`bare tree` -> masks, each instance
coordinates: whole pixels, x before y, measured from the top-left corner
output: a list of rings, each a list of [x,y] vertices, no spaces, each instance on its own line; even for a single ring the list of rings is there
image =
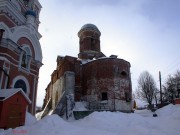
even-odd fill
[[[138,79],[138,87],[136,91],[136,93],[137,97],[143,100],[148,102],[150,109],[152,109],[152,101],[155,95],[157,89],[156,84],[154,80],[152,75],[147,71],[145,71],[141,73]]]
[[[173,76],[171,75],[170,74],[166,80],[165,84],[163,85],[164,97],[165,101],[168,102],[172,103],[173,102],[175,98],[180,98],[180,71],[177,71]]]

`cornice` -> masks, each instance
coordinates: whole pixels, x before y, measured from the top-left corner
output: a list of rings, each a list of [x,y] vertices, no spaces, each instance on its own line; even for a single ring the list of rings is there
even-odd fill
[[[12,20],[14,20],[17,25],[21,25],[25,24],[26,20],[26,19],[18,8],[15,7],[11,1],[4,1],[0,0],[0,11],[7,14]]]
[[[35,0],[35,6],[36,4],[38,8],[41,9],[42,7],[42,6],[39,2],[38,0]]]

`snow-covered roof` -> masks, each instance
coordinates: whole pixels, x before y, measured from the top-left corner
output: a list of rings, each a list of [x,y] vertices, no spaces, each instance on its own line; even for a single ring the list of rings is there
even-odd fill
[[[110,58],[117,58],[119,56],[115,55],[111,55]]]
[[[26,99],[29,103],[30,105],[31,101],[24,92],[21,88],[13,88],[11,89],[0,89],[0,99],[1,97],[0,101],[3,101],[11,97],[16,94],[16,93],[21,92],[21,93]]]
[[[56,56],[58,57],[63,58],[66,56],[60,55]]]
[[[99,58],[90,60],[91,59],[78,59],[81,61],[82,65],[95,61],[103,59],[117,59],[125,61],[129,63],[129,62],[123,59],[118,58],[117,55],[112,55],[109,57],[104,56]]]

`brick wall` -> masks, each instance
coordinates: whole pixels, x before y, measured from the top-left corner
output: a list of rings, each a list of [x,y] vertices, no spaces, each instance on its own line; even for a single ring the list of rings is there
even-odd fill
[[[175,99],[175,102],[174,100],[175,104],[180,104],[180,97],[179,99]]]
[[[115,89],[115,88],[119,89],[123,89],[127,91],[131,91],[130,71],[130,63],[120,59],[113,59],[107,58],[109,59],[101,59],[90,62],[84,65],[83,66],[83,70],[82,72],[83,76],[82,80],[83,80],[82,84],[83,90],[83,94],[86,95],[86,94],[90,94],[92,89],[99,89],[99,90],[104,89],[104,90],[107,89],[107,90],[111,88]],[[122,75],[125,71],[126,75]],[[120,85],[121,82],[121,87]],[[97,85],[94,85],[95,84]],[[97,87],[98,85],[98,88]]]
[[[4,13],[0,13],[0,22],[4,22],[9,28],[11,28],[17,25]]]

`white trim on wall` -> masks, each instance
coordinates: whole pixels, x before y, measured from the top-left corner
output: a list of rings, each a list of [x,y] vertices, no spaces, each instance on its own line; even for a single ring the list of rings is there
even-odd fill
[[[11,39],[12,35],[12,33],[10,29],[5,23],[1,22],[0,23],[0,29],[4,29],[5,31],[3,35],[3,38]]]
[[[34,49],[35,55],[35,60],[40,61],[38,62],[42,62],[42,51],[41,46],[39,40],[41,36],[38,33],[35,29],[25,26],[19,26],[15,28],[12,36],[12,39],[16,44],[17,42],[21,37],[25,37],[31,41],[29,42],[31,42]]]
[[[23,44],[22,47],[22,49],[27,53],[25,49],[25,48],[29,48],[27,49],[31,52],[28,52],[31,54],[27,54],[30,56],[27,64],[26,70],[30,71],[31,70],[30,67],[32,55],[32,51],[30,47],[28,46],[30,45]],[[22,51],[20,55],[19,64],[19,68],[23,68],[21,65],[22,63],[23,51]],[[26,59],[28,59],[27,57]]]
[[[4,72],[2,72],[0,82],[0,89],[4,89],[2,87],[2,83],[4,75]]]
[[[21,79],[22,80],[25,82],[27,89],[26,95],[27,94],[29,97],[30,91],[29,82],[28,81],[24,76],[20,75],[18,76],[16,76],[13,80],[11,87],[14,88],[15,83],[19,80]]]

